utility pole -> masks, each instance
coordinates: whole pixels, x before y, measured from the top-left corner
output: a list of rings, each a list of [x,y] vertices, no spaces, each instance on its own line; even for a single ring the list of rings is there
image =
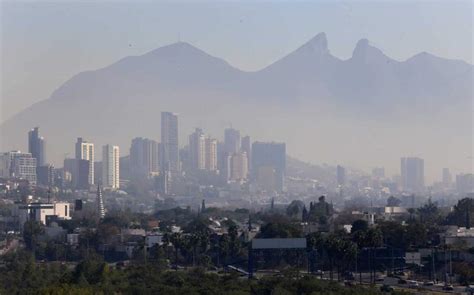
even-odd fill
[[[394,272],[394,253],[393,246],[391,246],[391,257],[392,263],[392,267],[391,271],[393,275]]]
[[[368,265],[369,275],[370,283],[372,283],[372,275],[371,260],[371,254],[370,247],[367,248],[368,252]]]
[[[452,274],[453,276],[452,271],[452,252],[450,247],[449,251],[450,255],[449,254],[450,266],[450,270],[449,268],[450,276],[450,284],[452,281],[451,282],[452,278]]]
[[[146,239],[145,237],[144,252],[144,262],[146,268],[147,262],[147,250]]]
[[[448,273],[447,256],[447,246],[445,245],[444,257],[445,263],[445,277],[444,275],[445,279],[445,285],[449,284],[448,283]]]

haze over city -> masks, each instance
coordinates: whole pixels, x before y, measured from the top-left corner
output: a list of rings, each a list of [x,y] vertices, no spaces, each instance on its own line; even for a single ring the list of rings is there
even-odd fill
[[[474,130],[473,1],[232,1],[74,1],[1,1],[0,6],[1,43],[0,130],[0,294],[240,294],[474,294]]]
[[[63,4],[43,4],[2,2],[2,70],[1,121],[5,121],[33,103],[44,100],[64,82],[79,72],[99,69],[127,56],[141,55],[156,48],[178,41],[185,41],[246,71],[261,70],[297,48],[321,32],[327,33],[328,49],[332,55],[343,60],[350,59],[358,41],[363,38],[395,61],[408,60],[420,52],[427,52],[445,58],[472,63],[472,5],[468,1],[451,3],[435,2],[400,3],[386,2],[338,2],[333,4],[323,1],[290,5],[286,3],[101,3],[79,2]],[[448,89],[439,99],[444,103],[430,102],[435,110],[413,103],[417,95],[409,91],[398,97],[392,93],[365,93],[380,101],[395,100],[371,110],[372,100],[367,101],[355,94],[343,94],[343,102],[336,102],[327,91],[312,90],[305,94],[289,92],[282,105],[272,103],[253,115],[254,121],[241,122],[239,117],[233,118],[223,113],[194,112],[193,117],[183,116],[183,138],[195,127],[207,128],[211,134],[219,137],[219,126],[237,126],[252,135],[275,138],[291,143],[288,148],[290,155],[316,164],[327,163],[334,165],[340,163],[368,171],[373,167],[385,166],[390,173],[396,174],[399,169],[398,159],[404,155],[420,156],[426,158],[426,175],[429,181],[438,180],[442,167],[449,167],[457,172],[468,172],[472,167],[472,113],[468,111],[472,96],[472,66],[464,90],[464,103],[451,103],[457,94]],[[63,160],[62,154],[73,151],[48,128],[42,128],[51,145],[51,161],[56,164]],[[252,111],[243,106],[250,99],[265,102],[263,97],[248,93],[233,102],[233,113]],[[2,148],[24,148],[26,142],[10,141],[6,137],[13,139],[7,131],[3,131]],[[110,133],[111,138],[103,137],[105,141],[119,141],[120,145],[130,140],[133,135],[124,131],[122,135]],[[188,113],[187,100],[198,100],[198,93],[195,98],[187,96],[176,111],[184,114]],[[299,101],[301,96],[313,96],[310,108]],[[295,137],[294,129],[300,129],[299,134],[314,134],[313,139]],[[159,136],[156,130],[144,128],[142,135]],[[269,116],[282,118],[266,125],[262,119]],[[343,81],[338,81],[338,88],[355,89]],[[116,94],[109,93],[110,97],[101,97],[112,105]],[[202,100],[215,100],[214,94],[201,93],[208,96]],[[155,93],[156,104],[166,99]],[[434,20],[427,25],[422,18],[428,16]],[[100,142],[100,138],[91,132],[88,136]],[[371,29],[370,22],[377,22],[377,30]],[[30,124],[42,126],[46,124],[39,120]],[[433,128],[433,124],[444,121],[443,126]],[[403,23],[391,21],[403,17]],[[226,92],[225,96],[242,96]],[[408,115],[398,116],[397,110]],[[96,109],[106,107],[97,103]],[[98,116],[92,112],[86,116]],[[443,112],[435,111],[442,106]]]

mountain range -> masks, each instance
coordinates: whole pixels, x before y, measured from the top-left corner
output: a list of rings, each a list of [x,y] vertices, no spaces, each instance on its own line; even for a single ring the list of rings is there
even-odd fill
[[[141,136],[160,139],[160,111],[172,111],[180,114],[180,139],[183,146],[194,127],[202,127],[213,136],[221,138],[224,128],[231,125],[256,139],[286,141],[288,151],[299,158],[314,162],[344,163],[368,167],[384,165],[398,167],[399,157],[405,155],[419,155],[430,160],[436,169],[446,166],[462,170],[472,168],[472,135],[473,66],[460,60],[449,60],[424,52],[403,61],[393,60],[365,39],[358,41],[350,59],[343,60],[331,54],[325,33],[320,33],[297,49],[269,66],[254,72],[241,71],[222,59],[214,57],[187,43],[181,42],[159,48],[139,56],[126,57],[104,68],[79,73],[55,90],[50,97],[24,110],[2,124],[0,128],[2,150],[26,148],[27,130],[38,125],[47,142],[47,159],[60,167],[65,152],[72,153],[76,137],[82,136],[99,146],[106,143],[119,144],[123,155],[127,154],[132,137]]]

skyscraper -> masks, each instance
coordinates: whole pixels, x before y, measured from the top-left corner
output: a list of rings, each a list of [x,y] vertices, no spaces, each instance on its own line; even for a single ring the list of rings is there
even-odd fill
[[[447,188],[451,186],[452,180],[452,176],[449,170],[449,168],[443,168],[442,171],[442,182],[444,187]]]
[[[138,137],[133,139],[131,144],[130,151],[130,170],[132,178],[144,178],[148,177],[154,173],[159,172],[159,144],[155,141],[150,139]]]
[[[409,192],[421,192],[424,188],[424,160],[420,158],[414,157],[402,157],[401,160],[401,181],[403,190]]]
[[[458,174],[460,175],[456,175],[456,188],[459,193],[464,194],[469,193],[473,193],[474,191],[474,174]]]
[[[10,153],[1,153],[0,156],[0,178],[10,178],[11,174],[11,158]]]
[[[180,167],[179,162],[179,155],[178,132],[178,114],[169,112],[161,112],[161,135],[162,161],[163,164],[161,168],[163,171],[178,172]]]
[[[250,164],[251,162],[251,141],[250,136],[243,136],[241,142],[241,151],[245,152],[247,156],[248,163]]]
[[[286,172],[286,147],[285,143],[278,143],[254,142],[252,145],[252,169],[253,177],[258,183],[257,175],[268,175],[267,171],[274,171],[275,177],[275,189],[280,191],[283,190],[284,184],[284,180]]]
[[[10,177],[28,180],[31,185],[36,185],[37,181],[37,160],[33,157],[31,153],[23,153],[20,151],[10,151],[12,152],[2,153],[0,162],[3,167],[0,167],[1,171],[1,175],[4,177]]]
[[[231,167],[230,171],[230,180],[238,181],[239,180],[246,180],[248,177],[248,161],[246,152],[236,152],[238,153],[233,153],[231,156],[230,163]]]
[[[384,167],[377,167],[372,169],[372,177],[377,178],[384,178],[385,176],[385,171]]]
[[[240,151],[241,145],[241,140],[240,131],[237,130],[232,128],[226,128],[225,130],[224,139],[225,151],[229,154],[231,154]]]
[[[89,162],[89,169],[88,173],[89,185],[93,185],[94,183],[94,144],[83,140],[80,136],[77,140],[75,147],[75,152],[76,160],[88,160]]]
[[[336,169],[336,173],[337,183],[339,186],[343,186],[345,185],[346,177],[345,168],[343,166],[337,165]]]
[[[54,166],[53,166],[49,164],[38,167],[37,168],[37,183],[38,183],[45,186],[52,186],[54,185],[55,175],[55,171]]]
[[[32,129],[31,129],[28,134],[28,152],[31,153],[33,158],[36,158],[37,163],[37,167],[45,165],[45,142],[44,138],[39,136],[39,129],[40,128],[36,127]]]
[[[189,155],[190,165],[192,170],[202,170],[206,169],[206,139],[204,134],[202,130],[196,127],[194,134],[193,132],[189,137]]]
[[[120,175],[119,172],[119,160],[120,162],[119,148],[118,146],[108,145],[103,145],[102,164],[102,179],[104,187],[108,187],[114,189],[118,189],[120,185],[119,184]]]
[[[206,170],[211,171],[216,171],[217,169],[217,140],[209,137],[208,136],[205,140],[205,154],[206,158],[205,163]]]

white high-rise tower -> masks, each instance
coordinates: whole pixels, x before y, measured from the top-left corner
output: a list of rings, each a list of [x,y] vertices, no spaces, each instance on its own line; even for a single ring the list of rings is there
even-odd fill
[[[189,148],[190,156],[189,154],[192,170],[204,170],[206,167],[206,151],[205,149],[206,145],[205,138],[204,134],[202,130],[196,127],[196,131],[189,136]]]
[[[89,162],[89,173],[88,177],[89,181],[89,185],[93,185],[94,183],[94,144],[83,140],[82,138],[78,138],[76,143],[75,150],[76,160],[88,160]]]
[[[108,188],[119,189],[119,162],[120,158],[119,151],[119,147],[111,145],[103,145],[102,166],[102,178],[103,186]]]

